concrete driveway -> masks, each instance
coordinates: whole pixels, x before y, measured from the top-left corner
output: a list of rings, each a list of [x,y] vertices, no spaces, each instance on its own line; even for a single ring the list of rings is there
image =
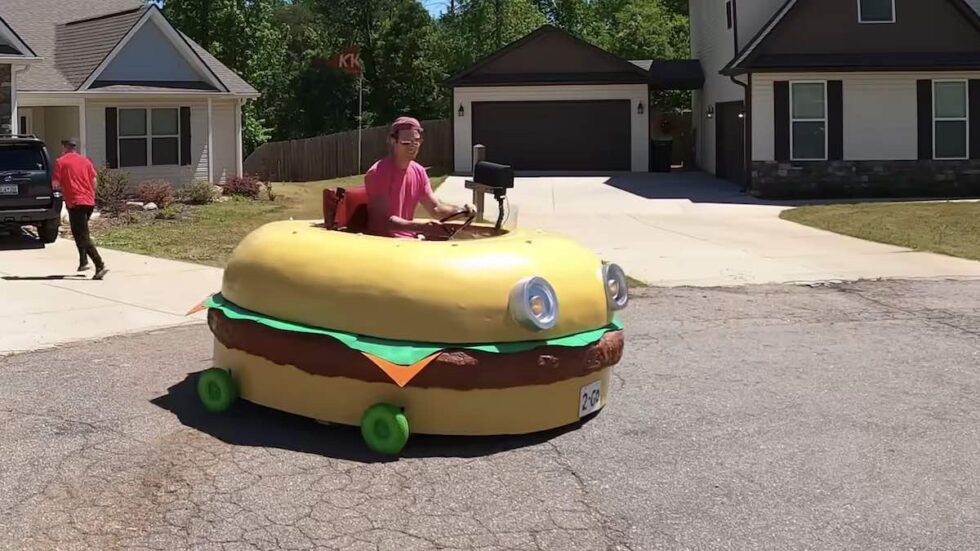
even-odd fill
[[[518,226],[542,228],[572,236],[607,259],[621,264],[633,277],[658,286],[723,286],[753,284],[855,280],[881,278],[980,278],[980,263],[936,254],[916,252],[904,248],[873,243],[807,227],[779,219],[779,213],[791,206],[764,202],[742,194],[735,185],[700,173],[672,173],[566,177],[543,176],[519,178],[509,195]],[[440,196],[455,203],[472,202],[472,192],[464,188],[465,177],[451,177],[437,190]],[[488,197],[488,219],[496,216],[497,210],[492,197]]]
[[[186,317],[188,310],[208,295],[220,289],[222,270],[213,268],[102,249],[99,249],[111,271],[104,281],[91,281],[92,271],[79,275],[75,271],[79,259],[72,240],[61,239],[43,249],[36,240],[23,237],[0,236],[0,355],[123,334],[204,322],[204,313]]]

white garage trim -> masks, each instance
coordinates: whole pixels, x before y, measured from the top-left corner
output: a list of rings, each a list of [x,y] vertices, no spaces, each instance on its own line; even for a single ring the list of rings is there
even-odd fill
[[[468,87],[454,88],[453,114],[454,120],[454,143],[455,149],[454,170],[458,173],[469,173],[471,169],[472,145],[472,106],[474,102],[495,101],[556,101],[579,100],[631,100],[631,166],[633,172],[647,172],[649,165],[649,122],[648,85],[636,85],[568,85],[534,86]],[[638,114],[638,105],[643,103],[643,113]],[[463,108],[463,117],[459,116],[460,104]]]

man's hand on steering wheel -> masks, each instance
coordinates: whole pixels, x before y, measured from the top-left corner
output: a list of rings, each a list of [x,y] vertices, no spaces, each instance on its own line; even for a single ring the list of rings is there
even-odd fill
[[[439,220],[440,225],[447,235],[447,239],[451,239],[459,232],[466,229],[472,224],[476,217],[476,211],[469,205],[465,205],[463,208]],[[448,221],[461,217],[466,215],[467,219],[463,224],[457,228],[455,226],[447,224]]]

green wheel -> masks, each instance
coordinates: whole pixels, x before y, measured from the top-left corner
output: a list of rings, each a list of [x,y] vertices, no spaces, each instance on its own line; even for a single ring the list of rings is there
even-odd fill
[[[227,411],[238,398],[238,390],[235,382],[228,371],[218,368],[210,368],[199,375],[197,387],[199,398],[207,410],[216,413]]]
[[[401,408],[387,404],[380,403],[372,406],[365,411],[361,421],[361,431],[363,439],[370,449],[378,453],[389,455],[398,455],[407,442],[410,435],[409,422]]]

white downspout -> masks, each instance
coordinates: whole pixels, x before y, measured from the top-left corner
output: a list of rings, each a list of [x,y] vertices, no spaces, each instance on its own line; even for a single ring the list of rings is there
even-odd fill
[[[79,134],[78,138],[80,142],[79,146],[81,155],[86,156],[87,154],[87,112],[86,99],[83,97],[80,102],[78,109],[79,109]]]

